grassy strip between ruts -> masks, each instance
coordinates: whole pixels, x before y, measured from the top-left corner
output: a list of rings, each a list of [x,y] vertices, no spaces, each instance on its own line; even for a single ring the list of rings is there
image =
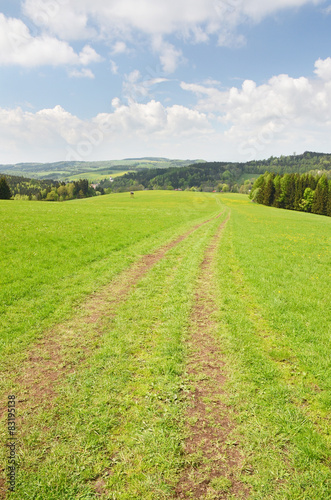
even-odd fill
[[[309,410],[298,403],[298,396],[305,392],[311,392],[309,385],[309,376],[306,390],[300,373],[289,376],[279,363],[280,359],[274,349],[283,350],[282,356],[289,355],[290,336],[286,340],[286,329],[273,331],[268,324],[268,310],[257,304],[259,296],[249,280],[249,271],[243,272],[237,254],[242,258],[243,252],[238,251],[239,225],[241,229],[241,243],[252,262],[257,255],[249,225],[245,226],[243,218],[239,218],[235,206],[230,204],[233,216],[224,233],[219,250],[218,272],[220,319],[219,337],[227,360],[229,379],[227,386],[229,397],[228,402],[237,423],[233,436],[233,441],[240,439],[247,460],[243,467],[243,475],[252,488],[250,499],[307,500],[331,499],[331,480],[329,439],[314,423],[313,411],[309,420]],[[255,223],[260,219],[262,224],[266,214],[262,211],[254,211]],[[296,348],[291,353],[294,359],[300,354],[297,343]],[[257,272],[262,261],[262,257],[255,262]],[[284,289],[292,283],[281,283]],[[303,349],[308,348],[303,341]],[[267,319],[260,316],[264,314]]]
[[[62,388],[60,397],[52,403],[25,413],[21,422],[19,450],[21,465],[17,479],[17,491],[12,498],[50,499],[77,498],[149,499],[168,498],[176,481],[176,475],[183,462],[182,447],[182,429],[179,423],[183,408],[180,395],[186,390],[181,379],[184,351],[183,338],[187,324],[197,273],[207,245],[223,218],[219,218],[201,227],[168,253],[138,284],[131,295],[105,327],[100,347],[90,359],[73,374]]]
[[[227,376],[224,365],[221,347],[215,335],[218,325],[217,321],[218,313],[215,297],[218,284],[215,278],[215,260],[218,244],[225,226],[221,225],[206,252],[200,270],[195,295],[194,305],[191,313],[187,343],[188,349],[186,361],[187,383],[191,388],[187,398],[189,403],[185,416],[187,429],[185,443],[186,465],[176,488],[176,499],[187,499],[185,498],[212,500],[249,498],[249,490],[242,480],[241,470],[244,459],[238,442],[234,444],[229,438],[233,430],[234,425],[230,418],[225,400],[224,383]]]

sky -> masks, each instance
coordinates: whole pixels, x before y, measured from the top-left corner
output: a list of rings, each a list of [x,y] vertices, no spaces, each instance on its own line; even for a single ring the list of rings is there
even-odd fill
[[[10,0],[0,0],[0,163],[108,160],[148,156],[215,161],[247,161],[310,151],[331,153],[331,0]]]

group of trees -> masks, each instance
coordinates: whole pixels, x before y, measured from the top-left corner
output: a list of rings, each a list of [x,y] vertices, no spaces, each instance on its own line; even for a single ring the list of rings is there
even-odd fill
[[[303,211],[323,215],[331,216],[331,182],[326,174],[319,176],[315,176],[311,174],[286,174],[282,175],[266,172],[255,181],[249,197],[254,201],[261,204],[292,210]]]
[[[108,185],[106,181],[99,183],[105,188],[110,188],[115,192],[140,190],[141,189],[158,189],[171,190],[173,189],[211,191],[227,191],[238,192],[242,183],[239,183],[239,178],[244,173],[243,164],[236,163],[214,162],[202,162],[193,164],[179,168],[172,167],[164,169],[145,169],[134,172],[130,172],[120,177],[115,178],[113,183]]]
[[[79,181],[75,181],[67,183],[63,182],[62,181],[58,187],[54,187],[49,191],[41,191],[39,199],[49,201],[64,201],[79,198],[83,198],[106,194],[102,188],[97,192],[93,187],[89,186],[89,183],[87,179],[80,179]]]
[[[31,179],[19,176],[3,175],[0,180],[0,199],[18,199],[29,200],[52,201],[63,201],[78,198],[84,198],[104,194],[104,191],[102,187],[97,191],[90,187],[87,179],[82,179],[68,183],[48,180],[41,180]]]
[[[214,162],[196,162],[182,167],[174,166],[167,168],[146,168],[140,169],[137,165],[137,171],[128,173],[113,180],[105,179],[101,181],[95,190],[89,186],[86,179],[67,183],[58,181],[29,179],[22,177],[6,175],[6,180],[8,184],[13,198],[19,198],[52,201],[61,201],[98,195],[112,192],[133,191],[149,189],[183,190],[252,193],[256,202],[297,210],[311,211],[315,213],[325,213],[325,203],[322,207],[315,201],[321,189],[325,198],[325,189],[330,193],[328,179],[331,175],[331,155],[319,153],[306,152],[301,155],[294,154],[289,156],[271,157],[266,160],[252,161],[244,163]],[[263,175],[253,185],[253,180],[259,173]],[[264,184],[268,178],[269,186]]]
[[[316,175],[329,174],[331,170],[331,155],[320,153],[306,152],[300,155],[293,154],[288,156],[272,157],[268,159],[243,163],[215,162],[207,162],[195,163],[179,168],[164,168],[142,169],[135,172],[131,172],[116,178],[112,184],[106,182],[100,184],[106,189],[110,189],[114,192],[129,191],[144,189],[195,189],[205,191],[224,191],[249,193],[252,187],[250,180],[244,180],[251,175],[262,174],[268,170],[280,175],[287,173],[296,173],[300,174],[312,172]]]

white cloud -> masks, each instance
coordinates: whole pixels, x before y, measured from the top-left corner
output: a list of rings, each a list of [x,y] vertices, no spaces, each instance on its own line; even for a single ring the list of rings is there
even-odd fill
[[[89,27],[89,14],[84,8],[80,8],[79,1],[75,3],[69,0],[26,0],[23,4],[23,12],[35,25],[44,29],[49,33],[66,40],[77,40],[95,37],[98,34],[94,28]]]
[[[84,121],[72,115],[59,106],[34,113],[20,109],[8,110],[0,109],[0,149],[4,155],[22,154],[16,161],[45,161],[45,154],[50,161],[61,154],[61,159],[103,159],[133,155],[162,155],[182,157],[201,157],[206,159],[243,161],[280,154],[290,154],[294,151],[314,150],[328,152],[330,148],[331,120],[331,84],[330,59],[315,61],[316,77],[311,79],[304,77],[294,78],[285,74],[277,75],[261,86],[247,79],[240,88],[221,89],[219,82],[209,81],[202,84],[181,82],[181,88],[194,94],[198,100],[194,107],[176,105],[166,106],[154,99],[141,103],[130,97],[125,105],[117,97],[112,100],[113,111],[102,113],[89,120]],[[156,76],[145,81],[139,71],[135,70],[126,76],[128,98],[131,90],[139,91],[143,97],[148,98],[150,89],[165,79]]]
[[[232,46],[242,46],[246,40],[237,30],[243,23],[260,21],[267,16],[274,14],[281,10],[300,7],[309,4],[321,4],[325,0],[275,0],[271,1],[251,0],[166,0],[97,0],[24,0],[24,13],[38,26],[44,29],[48,33],[66,40],[79,39],[106,39],[113,44],[112,55],[121,54],[127,51],[126,41],[133,45],[143,39],[158,52],[163,69],[168,73],[173,72],[182,59],[181,51],[167,40],[167,36],[175,36],[191,43],[206,43],[212,36],[216,36],[219,45]]]
[[[25,158],[31,159],[35,157],[40,159],[54,157],[61,158],[57,155],[64,153],[64,146],[68,144],[75,144],[79,139],[86,128],[85,124],[80,120],[66,111],[59,105],[54,108],[41,110],[35,113],[24,111],[20,108],[12,109],[4,109],[0,108],[0,129],[1,133],[0,142],[3,154],[3,158],[15,156],[20,161],[26,161]]]
[[[243,10],[243,13],[251,19],[257,22],[261,21],[265,17],[272,14],[284,9],[299,8],[305,5],[310,4],[317,5],[322,3],[326,0],[275,0],[268,2],[263,1],[259,0],[244,0],[246,1],[239,2]]]
[[[165,107],[159,102],[152,100],[146,104],[132,103],[123,106],[118,99],[113,99],[113,112],[99,114],[91,120],[84,121],[66,111],[60,106],[50,109],[41,110],[35,113],[18,108],[10,110],[0,109],[0,146],[2,153],[2,162],[6,160],[6,154],[16,161],[50,161],[55,158],[64,159],[113,158],[116,153],[123,157],[135,153],[134,147],[140,149],[144,147],[145,151],[152,151],[156,154],[158,150],[162,149],[162,145],[181,141],[184,148],[185,141],[191,140],[198,142],[211,133],[212,129],[205,114],[180,106]]]
[[[127,47],[125,42],[121,41],[117,41],[114,45],[111,52],[113,55],[122,54],[128,51]]]
[[[93,62],[99,62],[102,58],[87,44],[78,55],[68,43],[47,35],[42,35],[34,38],[27,27],[21,20],[13,18],[7,18],[0,12],[0,65],[18,65],[26,67],[34,67],[44,65],[51,65],[55,66],[64,65],[87,65]]]
[[[140,102],[150,95],[152,87],[161,83],[168,81],[168,79],[161,77],[157,77],[151,78],[150,72],[143,77],[139,70],[134,70],[129,74],[124,76],[123,87],[123,96],[130,102]]]
[[[153,40],[153,46],[156,51],[160,54],[160,60],[162,67],[164,73],[166,74],[173,73],[176,69],[179,63],[183,59],[181,50],[177,50],[173,45],[165,41],[159,36],[155,36]]]
[[[102,57],[98,54],[96,52],[93,48],[88,45],[86,45],[79,54],[79,63],[82,65],[88,65],[95,62],[99,62],[102,61]]]
[[[94,79],[95,77],[93,73],[90,69],[86,68],[81,68],[83,69],[74,69],[69,71],[68,73],[70,77],[77,78],[85,78]]]
[[[327,80],[330,81],[331,79],[331,59],[329,56],[326,60],[318,59],[315,63],[315,72],[317,76],[323,80]]]
[[[310,80],[304,77],[294,78],[287,75],[279,75],[272,78],[265,84],[258,86],[254,81],[246,80],[239,89],[235,87],[225,90],[220,90],[214,87],[182,82],[181,87],[185,90],[192,92],[198,97],[196,108],[199,112],[207,113],[210,119],[218,118],[219,123],[225,127],[224,136],[240,154],[249,154],[251,159],[275,148],[285,151],[292,145],[293,150],[300,150],[300,144],[305,149],[314,147],[313,143],[319,142],[315,139],[320,135],[320,142],[324,144],[323,148],[328,150],[329,146],[326,137],[331,131],[331,59],[316,61],[316,73],[319,78]],[[309,139],[314,142],[309,145]]]
[[[110,60],[110,66],[112,74],[116,75],[117,73],[118,75],[118,65],[112,60]]]

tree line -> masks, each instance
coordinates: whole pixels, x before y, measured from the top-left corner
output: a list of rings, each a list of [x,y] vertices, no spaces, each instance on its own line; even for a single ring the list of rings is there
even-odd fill
[[[326,174],[315,176],[311,174],[286,174],[282,175],[266,172],[255,181],[249,197],[255,202],[269,206],[291,210],[309,212],[322,215],[331,216],[331,182]]]
[[[262,174],[268,170],[280,175],[287,173],[310,173],[314,175],[331,174],[331,155],[322,153],[306,152],[300,155],[295,154],[276,158],[272,156],[268,159],[243,163],[237,162],[204,162],[191,164],[180,168],[165,168],[142,169],[135,172],[131,172],[116,178],[112,184],[107,180],[101,182],[102,187],[116,192],[146,189],[173,189],[211,191],[225,191],[247,193],[251,190],[253,184],[250,177]]]
[[[132,191],[146,189],[169,190],[175,189],[188,190],[211,191],[226,191],[239,192],[241,185],[239,179],[244,172],[243,165],[238,163],[214,162],[202,162],[183,167],[158,168],[154,169],[142,169],[135,172],[130,172],[114,179],[112,183],[107,180],[101,181],[100,185],[105,189],[110,187],[113,192]]]
[[[272,157],[268,159],[243,163],[237,162],[196,162],[182,167],[156,168],[138,168],[136,172],[130,172],[113,180],[105,179],[101,181],[95,190],[89,186],[86,179],[65,183],[48,179],[44,180],[28,179],[16,176],[6,176],[13,198],[33,199],[51,201],[61,201],[113,192],[132,191],[147,189],[156,189],[229,192],[249,194],[255,189],[253,184],[256,176],[268,171],[280,176],[295,174],[300,176],[309,174],[315,178],[331,176],[331,155],[320,153],[306,152],[300,155],[293,154],[288,156]],[[306,211],[311,210],[311,200],[307,191]],[[314,191],[315,187],[306,186]],[[296,201],[296,211],[299,205]]]
[[[14,199],[44,201],[64,201],[73,199],[90,197],[98,195],[105,194],[102,187],[97,191],[90,187],[87,179],[82,179],[68,183],[49,180],[41,180],[31,179],[19,176],[6,175],[1,176],[0,183],[0,199]]]

